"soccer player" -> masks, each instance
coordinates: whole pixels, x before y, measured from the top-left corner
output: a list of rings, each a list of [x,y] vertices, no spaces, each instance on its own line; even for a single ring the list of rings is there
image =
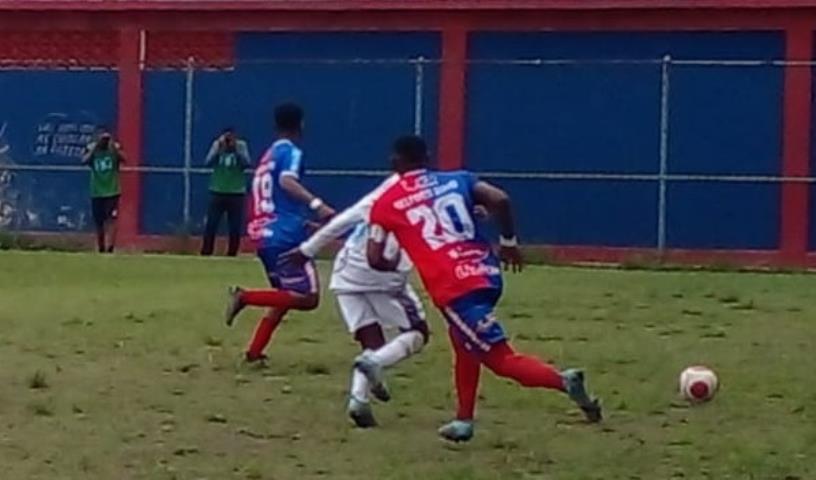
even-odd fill
[[[102,126],[98,132],[97,140],[88,145],[82,159],[83,165],[89,166],[91,171],[90,186],[92,213],[95,225],[98,251],[102,253],[113,253],[115,247],[117,232],[118,208],[121,191],[120,184],[120,166],[127,161],[119,143],[114,140],[110,132]]]
[[[474,434],[473,419],[481,365],[485,366],[499,376],[511,379],[526,387],[542,387],[565,392],[583,411],[590,422],[601,421],[601,408],[597,399],[592,399],[585,389],[583,372],[576,370],[560,371],[535,357],[515,352],[509,343],[493,311],[502,291],[501,263],[515,272],[521,270],[522,264],[509,197],[505,192],[465,171],[442,172],[427,169],[428,157],[425,142],[417,136],[405,136],[395,140],[391,162],[400,179],[383,192],[373,205],[370,216],[370,232],[366,257],[373,268],[386,271],[395,268],[395,260],[385,256],[388,235],[393,234],[414,263],[434,303],[442,312],[447,321],[455,359],[455,379],[458,401],[456,419],[439,429],[440,436],[451,441],[468,441]],[[500,226],[500,246],[498,259],[471,216],[475,205],[484,205]]]
[[[368,265],[366,250],[369,228],[367,221],[371,207],[381,192],[400,179],[394,174],[356,203],[335,217],[287,256],[287,260],[300,264],[306,263],[332,241],[351,231],[343,246],[336,255],[329,288],[335,294],[340,312],[349,330],[364,352],[354,360],[347,413],[357,426],[363,428],[377,426],[369,401],[369,392],[380,401],[389,401],[390,395],[381,378],[381,368],[392,366],[419,352],[427,342],[429,332],[421,302],[407,280],[413,266],[406,256],[399,254],[399,247],[393,237],[388,238],[388,254],[401,257],[394,271],[382,272],[373,269]],[[400,333],[386,343],[383,327],[397,329]]]
[[[319,304],[318,276],[313,262],[297,265],[287,262],[279,262],[279,255],[298,246],[307,236],[307,223],[312,213],[321,221],[334,215],[334,211],[299,182],[303,174],[302,151],[295,143],[302,137],[303,111],[297,104],[285,103],[276,107],[274,115],[278,139],[267,149],[257,166],[251,186],[252,194],[251,220],[248,226],[249,237],[257,244],[257,254],[264,267],[272,289],[264,290],[245,290],[239,287],[231,287],[226,314],[226,324],[231,327],[236,316],[247,306],[268,307],[267,313],[258,323],[245,356],[247,363],[262,362],[266,359],[264,351],[277,327],[288,310],[314,310]]]

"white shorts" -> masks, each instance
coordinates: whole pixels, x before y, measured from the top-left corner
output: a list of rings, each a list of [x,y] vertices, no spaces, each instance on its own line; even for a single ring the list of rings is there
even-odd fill
[[[386,328],[392,328],[402,330],[408,330],[425,321],[425,314],[421,301],[411,286],[406,284],[405,290],[400,293],[371,292],[341,293],[336,294],[339,310],[348,328],[349,332],[353,333],[362,328],[377,323]]]

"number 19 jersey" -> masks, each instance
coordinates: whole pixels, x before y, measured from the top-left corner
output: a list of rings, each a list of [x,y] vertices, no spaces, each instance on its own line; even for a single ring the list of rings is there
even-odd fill
[[[393,234],[415,265],[426,288],[435,304],[442,307],[473,291],[487,289],[501,289],[502,284],[500,264],[489,243],[481,233],[473,214],[474,209],[473,188],[477,180],[473,174],[465,171],[454,171],[448,172],[424,170],[418,170],[403,174],[399,181],[383,192],[373,205],[370,216],[373,231],[380,229]]]
[[[287,139],[279,139],[263,155],[255,171],[252,183],[252,196],[248,234],[259,248],[289,249],[301,243],[306,237],[306,221],[308,217],[308,208],[279,187],[281,178],[288,175],[298,179],[303,175],[303,166],[301,162],[302,152],[294,143]]]

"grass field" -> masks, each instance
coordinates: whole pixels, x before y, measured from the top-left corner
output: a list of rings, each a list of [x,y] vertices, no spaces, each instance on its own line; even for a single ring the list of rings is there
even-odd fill
[[[327,296],[318,313],[292,315],[273,340],[268,370],[247,369],[237,361],[259,312],[245,312],[231,331],[222,326],[223,289],[227,284],[264,285],[261,271],[253,260],[0,252],[0,478],[5,480],[64,479],[418,479],[712,479],[807,480],[816,478],[816,391],[814,370],[816,347],[816,276],[731,273],[652,272],[534,267],[510,279],[499,311],[516,345],[564,366],[585,366],[591,387],[604,398],[608,419],[601,425],[586,425],[564,398],[550,392],[523,389],[484,375],[476,439],[468,445],[448,445],[437,439],[435,431],[452,413],[449,349],[438,314],[431,315],[435,336],[424,354],[391,373],[392,404],[375,406],[382,427],[371,432],[351,429],[343,413],[350,360],[356,351]],[[714,402],[690,409],[676,394],[676,377],[683,366],[701,362],[715,367],[723,388]]]

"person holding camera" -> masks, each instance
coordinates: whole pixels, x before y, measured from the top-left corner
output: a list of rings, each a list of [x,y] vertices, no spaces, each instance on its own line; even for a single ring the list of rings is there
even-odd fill
[[[98,131],[96,140],[86,147],[86,152],[83,156],[82,163],[90,167],[91,172],[90,181],[90,188],[92,211],[96,233],[98,252],[103,253],[113,253],[116,241],[119,199],[121,194],[120,181],[120,166],[127,161],[119,143],[114,140],[110,132],[102,126]]]
[[[245,141],[238,138],[232,128],[227,128],[213,143],[206,159],[206,165],[214,169],[210,178],[209,189],[211,196],[202,245],[201,254],[207,256],[213,254],[215,238],[222,216],[226,213],[229,229],[228,256],[236,256],[240,246],[244,200],[247,182],[244,170],[250,166],[250,159],[247,145]]]

